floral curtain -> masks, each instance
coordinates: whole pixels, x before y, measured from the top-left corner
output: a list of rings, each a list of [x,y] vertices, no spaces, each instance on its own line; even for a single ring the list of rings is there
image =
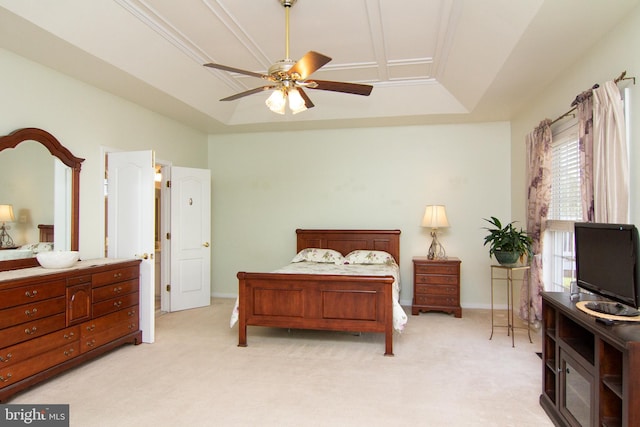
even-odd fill
[[[594,221],[609,223],[629,223],[629,175],[628,156],[623,103],[619,89],[615,82],[609,81],[593,91],[593,175],[595,206]]]
[[[578,122],[579,153],[580,157],[580,168],[581,174],[580,178],[582,207],[582,220],[586,222],[594,222],[594,216],[593,172],[593,113],[592,90],[584,92],[576,97],[576,106]]]
[[[530,321],[541,319],[542,303],[540,294],[544,289],[542,269],[542,257],[544,226],[547,218],[551,195],[551,151],[552,135],[550,127],[552,121],[545,119],[526,137],[527,185],[527,231],[533,240],[533,256],[529,278],[530,286],[524,280],[521,291],[519,315],[524,319]],[[531,293],[527,296],[527,287]],[[528,320],[527,313],[531,314]]]

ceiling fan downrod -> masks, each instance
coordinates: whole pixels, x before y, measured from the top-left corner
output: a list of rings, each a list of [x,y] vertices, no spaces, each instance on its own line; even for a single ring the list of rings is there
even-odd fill
[[[295,4],[297,0],[279,0],[279,1],[285,9],[285,61],[290,61],[289,50],[289,9]]]

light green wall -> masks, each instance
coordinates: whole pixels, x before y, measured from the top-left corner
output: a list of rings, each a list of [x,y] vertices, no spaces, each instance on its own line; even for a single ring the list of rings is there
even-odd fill
[[[510,209],[509,124],[503,122],[466,125],[424,126],[225,135],[209,137],[209,164],[212,172],[213,260],[213,291],[215,295],[237,295],[237,271],[269,271],[285,265],[295,254],[295,228],[401,228],[401,261],[402,303],[410,303],[412,295],[412,256],[426,255],[430,240],[429,231],[421,228],[420,224],[426,204],[445,204],[451,227],[441,233],[440,238],[448,254],[462,259],[462,301],[464,306],[489,306],[489,256],[482,244],[484,234],[482,218],[492,215],[508,218]]]
[[[80,251],[83,259],[103,256],[104,226],[103,173],[102,147],[125,150],[155,150],[157,158],[170,161],[177,166],[207,168],[207,140],[205,134],[88,85],[30,61],[0,48],[0,68],[2,76],[0,80],[0,93],[2,97],[0,104],[0,136],[24,127],[38,127],[50,132],[75,155],[85,159],[82,165],[80,192]]]

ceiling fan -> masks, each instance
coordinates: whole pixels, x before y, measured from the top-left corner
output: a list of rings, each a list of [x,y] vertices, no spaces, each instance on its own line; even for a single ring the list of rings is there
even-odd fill
[[[207,67],[251,76],[267,80],[269,84],[232,95],[219,101],[229,101],[264,91],[273,90],[272,94],[266,101],[267,106],[273,111],[280,114],[285,114],[285,105],[289,100],[289,107],[294,114],[315,106],[303,89],[311,89],[331,91],[367,96],[371,93],[373,86],[364,84],[308,79],[310,75],[330,61],[331,58],[314,51],[309,51],[297,62],[289,58],[289,10],[298,0],[278,0],[285,9],[285,59],[275,62],[265,74],[240,69],[224,65],[212,63],[203,64]]]

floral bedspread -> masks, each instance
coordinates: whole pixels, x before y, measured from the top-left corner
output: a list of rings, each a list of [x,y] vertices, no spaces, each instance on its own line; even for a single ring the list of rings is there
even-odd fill
[[[290,264],[272,272],[276,273],[303,274],[349,275],[390,276],[394,276],[393,291],[393,326],[396,331],[401,332],[409,319],[399,303],[400,286],[399,283],[399,267],[396,265],[376,264],[372,265],[354,264],[344,265],[338,265],[331,263],[299,262]],[[239,313],[238,308],[239,300],[236,300],[230,322],[230,327],[234,326],[238,319]]]

